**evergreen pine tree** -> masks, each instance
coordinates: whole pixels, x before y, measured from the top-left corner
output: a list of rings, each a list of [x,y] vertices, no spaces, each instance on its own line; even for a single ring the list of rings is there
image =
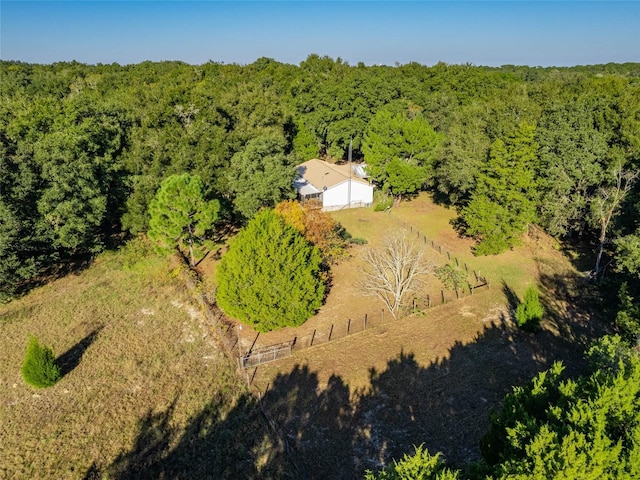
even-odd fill
[[[44,388],[54,385],[59,379],[61,375],[60,367],[57,364],[52,350],[48,347],[40,345],[36,337],[30,337],[24,361],[22,367],[22,376],[27,383],[37,388]]]
[[[315,313],[322,303],[325,289],[320,274],[322,259],[319,249],[311,245],[299,232],[271,210],[262,210],[248,224],[229,244],[229,250],[223,257],[216,273],[218,286],[216,294],[217,302],[225,313],[250,325],[258,331],[264,332],[288,326],[298,326]]]

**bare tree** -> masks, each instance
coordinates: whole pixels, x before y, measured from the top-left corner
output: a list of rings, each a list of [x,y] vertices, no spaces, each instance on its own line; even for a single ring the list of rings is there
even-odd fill
[[[591,208],[594,219],[600,228],[599,243],[599,247],[595,267],[592,275],[597,278],[600,273],[602,256],[607,237],[607,232],[610,224],[627,194],[631,189],[634,183],[640,175],[640,171],[635,170],[629,171],[624,171],[621,165],[618,165],[613,172],[616,183],[612,186],[600,188],[595,196],[591,198]]]
[[[400,318],[405,310],[405,299],[409,293],[415,292],[420,282],[419,275],[433,273],[435,269],[435,265],[424,258],[424,248],[419,245],[405,232],[399,232],[387,238],[382,248],[370,248],[365,251],[364,258],[366,265],[362,288],[367,295],[376,296],[382,300],[394,318]]]

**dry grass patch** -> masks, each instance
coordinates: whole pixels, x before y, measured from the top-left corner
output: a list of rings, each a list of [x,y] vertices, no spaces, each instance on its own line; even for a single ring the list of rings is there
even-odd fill
[[[131,247],[122,252],[102,254],[87,271],[60,279],[0,308],[0,338],[3,361],[0,370],[0,478],[82,478],[87,474],[108,478],[152,478],[164,475],[181,475],[202,468],[249,477],[257,467],[253,461],[274,445],[242,383],[234,374],[234,366],[222,357],[211,340],[209,328],[184,292],[170,276],[170,264],[143,249]],[[64,359],[63,378],[52,388],[35,391],[23,382],[20,370],[29,334],[34,334]],[[245,433],[248,442],[240,453],[231,440],[226,445],[206,433],[218,428]],[[184,447],[186,431],[188,438],[200,438],[200,443],[188,449]],[[258,446],[266,436],[268,445]],[[238,455],[244,460],[235,462]]]
[[[478,440],[487,430],[489,410],[497,407],[513,385],[521,384],[557,360],[564,360],[569,373],[579,373],[584,367],[582,352],[592,337],[601,333],[599,321],[579,306],[577,291],[586,291],[579,274],[550,237],[526,238],[522,247],[493,257],[473,257],[471,240],[458,237],[450,222],[456,212],[434,204],[425,194],[386,213],[363,209],[335,212],[334,217],[354,236],[366,238],[374,246],[389,232],[410,224],[492,281],[491,289],[399,321],[392,321],[368,331],[297,351],[289,358],[251,370],[256,388],[265,394],[265,402],[291,438],[299,439],[297,445],[302,460],[329,478],[351,478],[361,475],[365,468],[375,468],[412,450],[412,445],[424,443],[432,451],[441,451],[456,468],[479,458]],[[333,287],[322,310],[301,327],[258,336],[257,345],[297,338],[304,341],[313,331],[326,332],[330,323],[345,324],[347,318],[382,309],[374,298],[362,297],[356,287],[362,268],[358,247],[353,247],[351,257],[333,269]],[[533,333],[519,331],[511,319],[509,295],[521,296],[528,285],[537,285],[547,312],[540,331]],[[342,465],[341,475],[331,477],[331,465]],[[256,338],[244,329],[246,347]]]

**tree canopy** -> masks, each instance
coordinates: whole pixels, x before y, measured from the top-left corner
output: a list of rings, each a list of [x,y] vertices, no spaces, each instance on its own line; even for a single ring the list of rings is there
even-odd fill
[[[216,297],[218,303],[225,313],[246,323],[261,333],[287,326],[298,326],[311,317],[322,304],[325,287],[320,275],[322,258],[318,249],[310,244],[295,228],[285,223],[283,219],[271,210],[263,210],[255,215],[251,221],[229,243],[229,251],[223,256],[216,273],[217,285]]]
[[[315,157],[338,161],[346,159],[351,145],[354,161],[367,160],[372,178],[397,199],[425,189],[457,209],[480,244],[477,253],[494,253],[516,245],[528,222],[534,222],[552,235],[600,242],[601,224],[590,217],[601,192],[611,192],[616,182],[611,170],[621,164],[625,173],[640,170],[640,64],[609,64],[566,68],[488,67],[439,63],[430,67],[414,63],[394,67],[354,65],[324,56],[312,55],[296,66],[265,58],[248,65],[208,63],[195,66],[180,62],[145,62],[133,65],[85,65],[74,61],[42,66],[1,60],[0,152],[0,296],[10,296],[119,239],[149,230],[149,206],[163,180],[184,173],[201,177],[205,196],[223,201],[231,220],[245,222],[260,208],[269,208],[293,195],[290,179],[296,163]],[[601,266],[612,265],[607,272],[629,281],[629,242],[640,226],[636,220],[640,196],[640,182],[633,183],[607,224]],[[533,137],[521,127],[535,125]],[[640,294],[629,282],[634,299]],[[529,148],[522,152],[516,141]]]
[[[159,254],[178,250],[189,259],[190,265],[196,265],[196,251],[205,245],[208,233],[212,231],[218,218],[220,210],[220,203],[217,199],[206,201],[204,194],[204,185],[199,176],[187,174],[169,176],[161,185],[149,208],[150,218],[148,236],[156,242],[155,247]]]
[[[276,135],[264,135],[255,138],[248,142],[244,149],[234,155],[231,161],[228,183],[234,195],[234,204],[239,213],[246,218],[251,218],[261,207],[272,208],[283,199],[289,199],[295,196],[293,182],[297,174],[295,168],[285,152],[286,142],[283,137]]]
[[[386,190],[390,192],[395,196],[400,196],[417,192],[433,177],[433,167],[436,149],[440,142],[441,138],[429,124],[424,117],[417,112],[394,112],[388,109],[380,109],[372,119],[364,139],[362,149],[367,165],[368,173]]]

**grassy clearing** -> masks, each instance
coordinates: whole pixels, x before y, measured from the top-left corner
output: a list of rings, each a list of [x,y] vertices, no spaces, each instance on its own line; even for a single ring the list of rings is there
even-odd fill
[[[244,386],[234,374],[234,366],[221,356],[209,336],[209,330],[185,293],[170,276],[171,267],[168,262],[155,256],[138,242],[120,252],[108,252],[98,257],[89,269],[56,281],[0,308],[0,338],[3,361],[0,369],[0,478],[85,478],[157,478],[163,475],[183,475],[201,468],[220,478],[237,476],[249,478],[258,470],[262,457],[276,450]],[[51,346],[64,363],[62,379],[51,388],[36,391],[24,383],[20,372],[29,334],[36,334],[41,342]],[[233,442],[232,432],[241,432],[247,443]],[[187,442],[199,439],[198,445],[187,448]]]
[[[556,360],[563,360],[570,374],[580,373],[584,367],[583,351],[591,338],[602,333],[600,322],[577,302],[586,289],[571,261],[562,255],[555,241],[545,236],[524,239],[523,247],[492,257],[473,257],[471,240],[458,237],[451,224],[456,212],[434,204],[426,194],[385,213],[362,208],[331,213],[355,237],[363,237],[372,245],[378,245],[387,234],[409,223],[491,281],[491,288],[476,295],[371,330],[296,352],[289,358],[261,366],[255,371],[254,386],[265,394],[265,403],[289,437],[299,439],[296,446],[303,463],[323,473],[316,478],[352,478],[413,450],[411,445],[424,443],[432,451],[443,451],[445,458],[458,468],[479,457],[478,441],[488,427],[489,411],[497,407],[513,385],[522,384]],[[310,332],[325,333],[331,324],[343,325],[346,320],[380,307],[374,299],[361,296],[355,287],[361,274],[360,246],[351,248],[352,257],[333,269],[333,285],[327,301],[318,314],[297,329],[287,329],[258,336],[256,346],[297,338],[305,340]],[[546,311],[541,330],[534,333],[519,331],[512,320],[510,298],[521,297],[528,285],[537,285]],[[244,328],[244,344],[248,348],[257,337]],[[335,474],[335,465],[341,465],[340,474]]]

